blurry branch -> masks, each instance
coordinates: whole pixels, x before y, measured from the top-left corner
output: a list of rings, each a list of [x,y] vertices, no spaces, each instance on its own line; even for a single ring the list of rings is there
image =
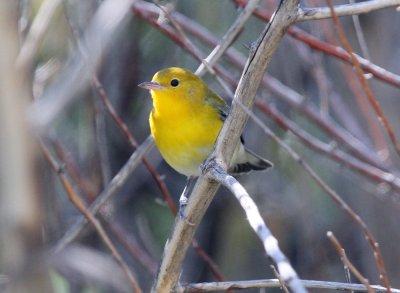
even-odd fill
[[[288,29],[288,34],[297,39],[305,43],[309,46],[314,49],[325,53],[329,55],[340,59],[352,65],[351,56],[342,48],[328,43],[320,40],[314,36],[295,26],[293,26]],[[396,87],[400,87],[400,76],[389,71],[373,63],[369,60],[361,57],[354,53],[353,54],[358,60],[361,66],[365,71],[370,73],[379,79]],[[273,14],[262,8],[257,8],[254,12],[255,16],[266,21],[270,20]],[[238,6],[242,7],[246,4],[246,0],[233,0]]]
[[[47,0],[43,1],[35,18],[22,45],[17,58],[17,66],[21,68],[28,69],[32,64],[34,58],[40,45],[42,40],[51,20],[54,15],[57,8],[61,2],[61,0]]]
[[[93,289],[85,290],[64,290],[68,292],[76,291],[81,292],[102,292],[125,293],[132,293],[132,289],[127,285],[126,278],[123,272],[116,262],[105,253],[79,245],[74,244],[58,254],[50,257],[50,265],[58,272],[62,274],[65,278],[74,282],[79,282],[93,284]],[[62,291],[59,290],[53,293],[58,293]]]
[[[367,13],[385,8],[392,7],[400,6],[400,0],[370,0],[357,3],[338,5],[334,7],[337,16],[346,16]],[[299,8],[299,17],[297,21],[304,21],[311,20],[324,19],[333,17],[330,7],[322,7],[320,8]]]
[[[369,60],[372,60],[370,55],[368,47],[366,41],[365,37],[361,24],[359,15],[355,14],[356,15],[352,15],[352,19],[357,38],[360,48],[363,57]],[[351,4],[355,4],[355,0],[349,0],[350,5]]]
[[[300,155],[291,148],[265,125],[257,116],[253,115],[252,118],[255,123],[271,138],[283,148],[306,172],[323,191],[328,194],[335,203],[341,208],[342,208],[352,221],[361,229],[373,252],[381,278],[386,288],[388,293],[390,293],[389,281],[387,277],[383,259],[379,245],[375,238],[364,221],[339,195],[339,194],[323,181],[316,172],[312,169],[310,165],[301,158]],[[248,112],[249,116],[251,112],[243,107],[244,111]]]
[[[43,133],[50,126],[52,121],[69,105],[75,100],[83,96],[78,94],[88,86],[92,72],[98,65],[101,60],[101,57],[108,45],[112,43],[112,40],[118,28],[127,15],[132,1],[130,0],[107,0],[102,2],[86,30],[81,41],[90,53],[88,62],[83,62],[82,56],[77,49],[63,70],[47,88],[41,98],[33,104],[30,113],[31,121],[39,133]]]
[[[95,90],[100,98],[105,108],[111,116],[117,126],[118,126],[122,133],[128,141],[134,151],[138,146],[138,144],[132,133],[130,132],[128,127],[123,121],[118,114],[111,102],[106,92],[97,75],[95,70],[90,72],[91,76],[91,82],[92,86]],[[166,185],[157,172],[147,159],[143,156],[143,163],[155,181],[161,192],[164,198],[171,210],[174,210],[175,206],[171,195]],[[81,41],[82,38],[80,37],[77,29],[73,23],[65,10],[64,10],[68,23],[77,44],[78,49],[82,55],[84,60],[89,66],[90,58],[88,52],[88,50]]]
[[[142,161],[143,157],[154,145],[154,141],[150,135],[137,149],[117,174],[116,174],[111,181],[99,195],[96,199],[93,204],[91,204],[88,210],[91,214],[95,215],[99,210],[125,183],[129,178],[129,177]],[[59,252],[71,243],[72,243],[87,224],[87,220],[81,215],[76,222],[64,235],[58,242],[54,249],[55,253]]]
[[[378,119],[382,124],[394,146],[396,151],[399,156],[400,154],[400,146],[396,138],[391,125],[382,110],[377,100],[372,91],[361,67],[360,63],[354,55],[352,48],[348,39],[343,29],[337,16],[333,6],[330,0],[327,0],[332,13],[334,23],[340,39],[346,51],[347,51],[351,58],[352,63],[357,73],[359,79],[371,106],[374,110],[376,114]],[[384,279],[386,274],[383,274]]]
[[[228,30],[221,39],[220,43],[219,43],[207,57],[204,61],[212,67],[217,61],[231,45],[238,36],[245,24],[252,14],[255,9],[259,4],[260,0],[249,0]],[[202,63],[196,71],[196,74],[200,76],[204,74],[206,68]]]
[[[370,178],[375,181],[380,183],[385,182],[394,190],[400,193],[400,178],[391,173],[385,171],[363,162],[339,149],[337,143],[332,143],[328,144],[320,140],[313,136],[308,132],[301,128],[282,113],[276,109],[266,104],[256,100],[256,106],[273,120],[284,130],[288,130],[301,140],[301,142],[312,149],[321,153],[325,154],[333,159],[359,173]]]
[[[271,58],[287,28],[296,19],[295,10],[298,1],[293,0],[281,2],[278,8],[274,19],[261,35],[259,40],[254,43],[245,69],[235,95],[235,99],[232,106],[230,114],[225,122],[218,138],[215,151],[210,157],[216,157],[216,163],[224,168],[229,162],[244,126],[248,115],[236,104],[236,100],[250,107],[253,103],[257,89],[267,66]],[[154,292],[170,292],[176,287],[181,270],[182,263],[190,242],[199,223],[219,186],[216,182],[209,179],[207,175],[199,178],[190,196],[189,202],[185,210],[189,221],[195,225],[188,225],[186,221],[178,217],[172,234],[165,248],[159,273],[151,291]],[[305,290],[300,286],[293,286],[294,291],[302,292]]]
[[[371,286],[366,278],[361,275],[361,274],[350,261],[347,257],[345,251],[340,243],[333,233],[330,230],[327,234],[327,236],[330,240],[334,246],[336,250],[340,256],[343,263],[345,267],[349,269],[360,282],[367,288],[368,292],[369,293],[374,293],[375,291]]]
[[[28,79],[28,72],[16,66],[17,54],[19,50],[18,13],[18,1],[0,1],[0,27],[1,43],[0,66],[0,198],[0,263],[1,273],[8,273],[9,281],[2,292],[52,292],[46,264],[42,261],[40,254],[42,243],[42,212],[35,183],[35,166],[36,146],[27,123],[25,114],[31,97]],[[36,259],[34,271],[30,265]]]
[[[205,169],[201,170],[208,176],[223,185],[231,191],[239,202],[246,214],[246,217],[250,225],[262,242],[266,253],[276,265],[278,273],[283,282],[283,286],[287,286],[291,288],[293,292],[306,292],[301,284],[297,274],[286,257],[280,249],[278,244],[278,240],[274,237],[262,218],[256,205],[245,189],[243,187],[235,178],[227,174],[212,158],[211,161],[205,161]]]
[[[286,293],[290,293],[289,289],[287,288],[286,284],[285,284],[283,279],[277,270],[274,265],[272,265],[270,266],[274,274],[277,278],[278,279],[281,286],[280,286],[283,292]],[[301,280],[300,281],[301,283]]]
[[[57,174],[70,200],[80,212],[84,215],[88,222],[92,224],[96,231],[115,259],[119,264],[126,275],[134,292],[140,293],[142,292],[140,288],[136,279],[130,269],[121,256],[113,244],[111,240],[108,236],[101,224],[95,217],[87,208],[84,202],[75,191],[67,176],[66,177],[62,168],[57,162],[55,158],[54,158],[45,144],[41,142],[41,148],[44,155],[50,165]]]
[[[137,261],[152,274],[155,275],[157,270],[157,264],[139,244],[135,239],[133,235],[124,230],[119,223],[113,220],[109,213],[102,209],[100,209],[100,215],[113,235],[127,250],[131,255]],[[60,159],[65,170],[77,186],[82,194],[88,202],[93,202],[95,199],[95,195],[87,186],[81,176],[78,167],[67,150],[60,141],[53,137],[49,138],[49,139],[57,155]]]
[[[249,280],[243,281],[221,282],[199,283],[183,285],[178,287],[176,291],[178,293],[193,293],[217,291],[223,291],[229,289],[238,289],[236,290],[244,289],[267,288],[279,288],[281,285],[279,279],[267,279],[263,280]],[[305,288],[316,289],[320,289],[344,291],[350,291],[350,290],[362,292],[366,292],[369,290],[362,284],[358,284],[334,282],[323,281],[307,280],[301,280],[301,282]],[[386,288],[376,285],[370,285],[377,292],[386,292]],[[400,293],[400,289],[392,289],[392,293]]]

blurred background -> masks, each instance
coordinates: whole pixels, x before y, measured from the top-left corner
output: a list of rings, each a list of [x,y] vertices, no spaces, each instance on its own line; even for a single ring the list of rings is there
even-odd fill
[[[201,63],[186,49],[179,31],[167,18],[172,17],[187,37],[205,58],[239,15],[242,1],[222,0],[145,2],[141,1],[121,1],[111,4],[106,1],[58,1],[22,0],[2,4],[4,17],[0,27],[3,38],[1,72],[4,102],[9,95],[13,109],[27,109],[38,126],[21,130],[21,137],[29,137],[22,146],[27,162],[17,166],[34,170],[20,176],[13,164],[20,159],[17,148],[7,143],[19,131],[7,126],[8,103],[2,104],[2,180],[0,287],[13,292],[23,292],[27,288],[40,288],[40,292],[132,292],[129,282],[94,229],[87,228],[59,251],[60,240],[82,214],[69,200],[64,178],[88,206],[108,186],[135,149],[103,101],[110,103],[139,146],[149,135],[148,116],[152,106],[149,92],[137,87],[140,82],[150,81],[154,73],[163,68],[177,66],[195,71]],[[352,65],[334,56],[334,47],[342,46],[332,19],[297,22],[291,33],[284,37],[267,70],[265,81],[259,89],[254,113],[306,162],[363,220],[378,242],[391,286],[400,288],[399,177],[399,154],[372,107]],[[326,234],[331,231],[336,235],[354,265],[371,284],[381,284],[374,253],[359,226],[315,182],[299,163],[250,119],[243,135],[248,147],[273,162],[276,167],[266,172],[252,173],[238,177],[257,204],[263,217],[280,243],[282,249],[302,279],[346,282],[346,274],[339,256]],[[143,292],[149,292],[167,239],[172,229],[175,217],[165,200],[166,191],[159,188],[163,182],[176,205],[187,179],[166,165],[154,147],[146,156],[148,165],[153,167],[153,176],[145,165],[140,164],[101,210],[99,218],[111,240],[136,277]],[[400,69],[400,17],[394,6],[353,17],[341,17],[340,21],[355,53],[365,58],[365,76],[395,136],[400,137],[399,105]],[[233,196],[221,187],[196,233],[197,241],[218,267],[225,281],[275,278],[260,241],[250,228],[241,207]],[[246,61],[250,44],[257,39],[268,22],[252,15],[231,48],[236,61],[226,55],[218,61],[218,73],[234,89],[243,69],[236,60]],[[217,281],[207,264],[192,247],[186,258],[181,280],[188,283]],[[205,74],[206,83],[229,102],[231,98],[211,74]],[[273,13],[279,1],[265,0],[260,2],[259,12]],[[325,1],[300,1],[303,7],[328,6]],[[33,46],[24,47],[35,28],[43,31],[33,39]],[[9,72],[7,58],[18,61],[18,70]],[[375,65],[383,69],[380,77],[369,72]],[[320,51],[318,44],[326,44],[331,50]],[[334,1],[334,5],[348,4],[348,1]],[[27,189],[22,188],[25,178],[28,182]],[[309,43],[298,40],[308,36]]]

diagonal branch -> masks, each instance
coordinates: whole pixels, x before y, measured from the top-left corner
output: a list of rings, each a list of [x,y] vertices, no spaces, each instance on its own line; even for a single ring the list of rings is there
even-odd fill
[[[153,139],[149,136],[137,149],[131,156],[125,165],[121,169],[114,177],[111,181],[88,209],[91,214],[95,215],[103,205],[106,202],[122,187],[127,180],[131,174],[137,167],[141,163],[144,156],[154,145]],[[58,242],[54,249],[55,252],[59,252],[63,249],[75,239],[88,223],[88,221],[81,215],[75,223],[64,235]]]

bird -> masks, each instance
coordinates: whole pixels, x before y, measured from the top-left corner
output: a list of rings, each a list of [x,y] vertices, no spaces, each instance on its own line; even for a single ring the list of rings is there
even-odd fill
[[[198,177],[201,173],[200,166],[212,153],[217,137],[228,114],[229,108],[224,99],[210,89],[202,79],[188,70],[178,67],[170,67],[156,72],[151,81],[140,83],[139,87],[149,90],[152,99],[153,105],[149,118],[150,130],[159,151],[164,159],[173,169],[189,178]],[[253,170],[265,170],[273,166],[271,162],[245,147],[242,137],[235,150],[230,164],[227,169],[228,173],[234,175],[246,173]]]

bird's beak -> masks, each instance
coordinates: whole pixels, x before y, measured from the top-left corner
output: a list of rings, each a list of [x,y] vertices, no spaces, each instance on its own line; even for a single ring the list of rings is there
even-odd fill
[[[144,83],[140,83],[138,86],[145,89],[150,90],[151,90],[155,91],[164,89],[165,88],[158,83],[156,82],[142,82]]]

